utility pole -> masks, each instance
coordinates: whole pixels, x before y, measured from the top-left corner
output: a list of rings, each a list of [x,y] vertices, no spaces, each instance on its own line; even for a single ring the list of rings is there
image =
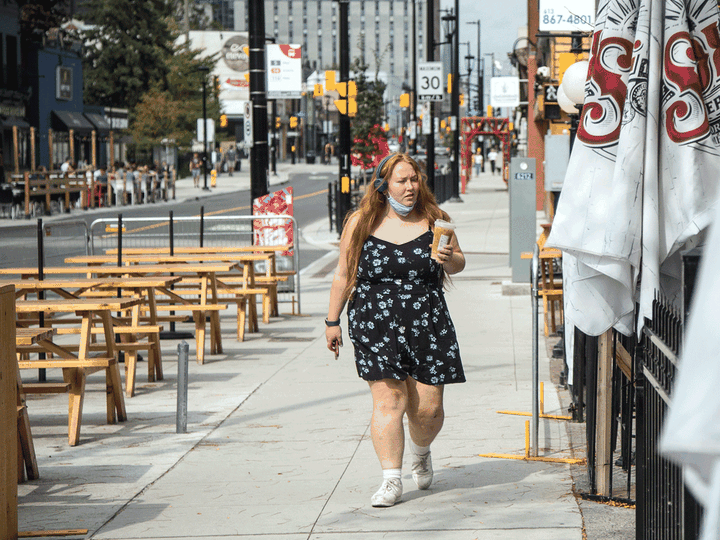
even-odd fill
[[[344,219],[351,207],[350,183],[351,171],[350,153],[351,149],[351,126],[349,114],[339,114],[339,169],[340,189],[337,196],[338,219],[337,224],[338,232],[342,233]],[[339,34],[340,56],[339,61],[340,81],[347,84],[349,80],[350,62],[349,27],[349,0],[337,0],[339,4]]]
[[[412,30],[413,42],[412,46],[413,70],[413,79],[411,102],[411,119],[413,123],[414,136],[411,140],[410,148],[413,155],[417,154],[417,140],[419,136],[419,132],[417,128],[417,34],[416,11],[416,0],[412,0],[412,17],[413,25]]]
[[[478,104],[477,108],[480,112],[480,116],[484,116],[484,98],[483,94],[484,92],[483,83],[484,61],[481,54],[481,20],[479,19],[476,21],[471,21],[466,24],[472,24],[477,26],[477,51],[478,73]]]
[[[429,101],[429,118],[424,119],[424,122],[429,122],[429,133],[426,138],[426,149],[427,153],[426,168],[427,181],[429,189],[434,193],[434,189],[435,185],[434,181],[435,149],[435,139],[434,116],[435,106],[434,101]],[[434,8],[435,0],[427,0],[427,29],[426,33],[427,37],[426,58],[429,63],[435,60],[434,49],[435,51],[435,43]]]
[[[454,119],[452,160],[452,195],[451,202],[461,202],[459,182],[460,150],[459,137],[460,127],[459,80],[459,0],[455,0],[455,7],[454,11],[455,15],[454,31],[453,35],[454,39],[452,45],[453,49],[452,60],[452,87],[451,102],[452,116]]]
[[[248,12],[249,20],[254,22],[250,25],[249,35],[250,98],[252,102],[253,112],[253,145],[250,151],[251,201],[268,193],[268,149],[267,140],[268,136],[265,58],[265,27],[264,0],[248,0]]]

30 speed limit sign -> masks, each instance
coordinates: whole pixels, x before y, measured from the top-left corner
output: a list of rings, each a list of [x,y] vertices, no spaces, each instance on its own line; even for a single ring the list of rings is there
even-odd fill
[[[441,62],[426,62],[418,64],[417,87],[417,97],[418,101],[442,101],[444,89],[443,78],[443,70]]]

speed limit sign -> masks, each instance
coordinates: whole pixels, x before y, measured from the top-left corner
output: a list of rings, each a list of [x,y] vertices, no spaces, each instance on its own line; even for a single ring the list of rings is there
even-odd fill
[[[443,101],[443,70],[441,62],[426,62],[418,64],[417,87],[417,97],[418,101]]]

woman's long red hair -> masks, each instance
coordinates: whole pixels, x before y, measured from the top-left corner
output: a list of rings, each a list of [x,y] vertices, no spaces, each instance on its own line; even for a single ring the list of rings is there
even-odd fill
[[[367,239],[379,224],[382,216],[386,209],[387,199],[386,195],[376,189],[374,182],[379,172],[386,184],[391,177],[393,171],[397,164],[403,162],[411,165],[420,180],[417,201],[413,210],[428,221],[430,228],[434,227],[434,222],[438,219],[450,221],[449,215],[439,207],[434,195],[427,186],[427,177],[421,170],[416,161],[406,154],[399,153],[394,155],[386,162],[381,171],[376,169],[357,210],[348,216],[345,221],[345,226],[352,221],[356,222],[347,250],[347,286],[344,294],[349,297],[354,290],[362,247]],[[443,272],[443,284],[447,276]]]

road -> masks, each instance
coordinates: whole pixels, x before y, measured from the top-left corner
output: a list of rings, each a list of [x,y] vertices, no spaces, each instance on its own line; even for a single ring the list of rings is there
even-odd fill
[[[167,217],[172,210],[174,217],[199,216],[203,206],[205,215],[250,215],[251,203],[249,190],[191,200],[113,208],[106,211],[96,210],[86,213],[76,210],[71,214],[63,217],[44,220],[46,227],[50,229],[50,236],[43,237],[46,266],[61,265],[65,257],[85,253],[82,222],[87,223],[88,227],[97,219],[117,219],[118,213],[122,213],[123,219],[139,217]],[[273,186],[272,189],[280,189],[292,185],[294,193],[294,215],[300,228],[327,216],[327,186],[337,175],[334,167],[326,172],[311,174],[291,174],[288,182],[280,186]],[[37,266],[38,256],[37,219],[3,224],[0,228],[0,267],[23,266]],[[300,268],[307,266],[325,254],[324,250],[305,244],[301,244],[300,257]]]

